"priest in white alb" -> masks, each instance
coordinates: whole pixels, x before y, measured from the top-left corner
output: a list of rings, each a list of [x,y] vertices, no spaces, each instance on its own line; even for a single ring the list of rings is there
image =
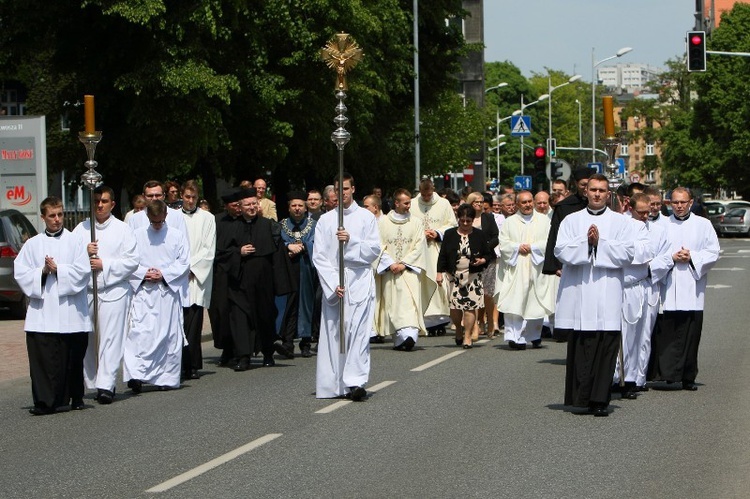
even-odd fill
[[[498,274],[495,297],[498,310],[504,314],[505,320],[504,338],[512,349],[524,350],[529,342],[536,347],[540,347],[542,326],[545,317],[554,314],[556,287],[556,277],[543,274],[542,269],[550,224],[549,217],[534,210],[534,199],[530,191],[520,191],[516,197],[517,212],[505,220],[500,230],[499,245],[504,271]]]
[[[407,189],[397,189],[393,195],[394,209],[381,217],[378,223],[382,253],[376,264],[376,297],[375,330],[384,335],[392,335],[395,349],[409,351],[415,346],[420,333],[425,335],[424,313],[437,286],[435,282],[433,273],[427,273],[427,244],[421,222],[410,215],[411,196]]]
[[[118,371],[122,363],[123,355],[123,343],[128,327],[128,317],[133,293],[129,281],[130,276],[138,267],[135,237],[131,228],[124,222],[111,215],[111,210],[115,207],[114,192],[109,186],[99,186],[94,191],[95,215],[95,233],[96,241],[86,244],[91,267],[97,278],[98,314],[97,326],[93,334],[89,335],[89,342],[84,362],[84,378],[87,388],[97,389],[96,400],[101,404],[110,404],[114,399]],[[91,241],[91,220],[87,219],[79,224],[73,231],[85,241]],[[89,279],[89,306],[93,308],[93,281]]]
[[[457,226],[455,214],[449,202],[435,193],[433,182],[427,178],[420,181],[419,188],[420,194],[413,199],[410,208],[411,216],[421,221],[423,226],[424,234],[427,244],[427,271],[432,279],[437,280],[437,263],[443,236],[446,230]],[[446,284],[438,286],[430,301],[429,305],[425,313],[425,324],[428,328],[435,327],[441,327],[450,322],[450,314],[448,298],[447,280],[443,280]]]
[[[638,391],[644,389],[646,382],[646,374],[651,346],[651,334],[659,309],[659,282],[650,267],[653,260],[668,253],[669,247],[665,231],[661,225],[649,221],[650,207],[650,195],[643,193],[636,193],[628,199],[630,208],[628,216],[632,217],[634,224],[645,225],[648,235],[647,244],[636,244],[633,262],[624,267],[624,289],[622,323],[624,384],[620,384],[620,368],[615,370],[614,384],[619,386],[622,398],[635,399]]]
[[[585,407],[597,417],[607,416],[617,355],[621,341],[621,320],[623,297],[623,267],[633,261],[636,241],[648,238],[645,227],[636,227],[631,220],[607,208],[610,195],[607,177],[596,173],[590,177],[586,192],[588,203],[586,208],[569,215],[562,220],[554,248],[555,257],[563,264],[556,305],[555,329],[563,329],[569,338],[566,364],[565,405]]]
[[[698,352],[702,331],[705,294],[709,272],[719,258],[720,249],[718,239],[709,220],[691,213],[693,201],[692,193],[687,188],[679,187],[672,191],[673,214],[669,219],[667,233],[670,249],[667,254],[653,262],[652,270],[657,277],[664,279],[661,295],[663,313],[652,339],[652,359],[648,379],[682,383],[682,388],[689,391],[698,390],[695,381],[698,371]]]
[[[181,231],[166,225],[167,206],[161,199],[149,202],[145,211],[150,225],[134,230],[138,254],[138,267],[129,280],[134,292],[129,328],[124,344],[124,379],[135,394],[142,392],[142,383],[150,383],[162,389],[179,388],[180,382],[182,350],[185,343],[182,304],[187,301],[189,264],[189,244]]]
[[[367,394],[365,386],[369,379],[370,365],[369,339],[372,328],[374,315],[375,289],[372,265],[380,254],[380,240],[375,216],[367,210],[358,206],[353,200],[355,190],[354,179],[346,172],[341,180],[343,193],[343,230],[338,229],[339,206],[321,216],[315,228],[313,255],[313,263],[319,275],[323,298],[316,375],[316,398],[327,398],[349,396],[355,401],[363,401]],[[344,242],[344,287],[340,286],[339,275],[339,241]],[[345,353],[340,352],[340,299],[344,302],[344,331]],[[336,185],[338,191],[338,179]]]

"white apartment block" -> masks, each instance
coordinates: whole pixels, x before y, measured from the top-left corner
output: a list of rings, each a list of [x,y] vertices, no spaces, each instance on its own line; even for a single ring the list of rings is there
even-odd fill
[[[597,76],[598,82],[607,88],[615,88],[625,93],[639,93],[643,91],[647,83],[656,77],[662,70],[657,67],[645,64],[635,63],[623,63],[612,66],[603,67],[597,70]]]

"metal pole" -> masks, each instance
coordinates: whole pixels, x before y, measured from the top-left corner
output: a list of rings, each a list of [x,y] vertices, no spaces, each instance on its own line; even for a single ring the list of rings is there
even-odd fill
[[[553,136],[552,131],[552,93],[553,89],[551,83],[551,75],[548,74],[548,96],[549,94],[548,103],[548,132],[547,155],[550,162],[552,157],[551,155],[550,146]]]
[[[592,53],[591,57],[592,65],[591,102],[591,110],[592,132],[592,162],[595,162],[595,149],[596,135],[595,112],[595,87],[596,83],[595,66],[595,55],[594,48],[592,48]]]
[[[577,99],[576,98],[576,102],[578,106],[579,130],[579,149],[583,148],[582,147],[582,129],[581,108],[581,102]]]
[[[524,175],[524,138],[523,134],[520,138],[520,152],[521,158],[520,157],[521,172],[520,170],[521,175]],[[523,94],[521,94],[520,104],[520,109],[521,111],[520,116],[523,117],[524,115],[524,101]]]
[[[500,145],[499,147],[500,139],[500,135],[499,106],[496,110],[496,135],[497,145],[496,156],[497,178],[497,184],[499,188],[501,182],[500,177]]]
[[[419,82],[419,44],[418,21],[418,0],[413,0],[413,33],[414,55],[414,121],[415,161],[415,189],[419,188],[421,172],[420,145],[420,105]]]

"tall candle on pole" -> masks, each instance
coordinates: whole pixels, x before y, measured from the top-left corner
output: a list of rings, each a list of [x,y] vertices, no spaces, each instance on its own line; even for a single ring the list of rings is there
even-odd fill
[[[96,147],[101,140],[103,132],[95,130],[95,120],[94,95],[84,95],[84,116],[85,120],[84,131],[79,133],[79,140],[84,146],[87,153],[88,159],[85,163],[87,170],[81,177],[82,182],[90,191],[90,228],[91,242],[96,242],[96,215],[94,197],[94,190],[101,181],[103,176],[96,171],[98,164],[94,159]],[[92,292],[93,296],[92,305],[92,323],[98,351],[98,293],[97,272],[92,270]]]
[[[336,144],[338,151],[338,230],[344,230],[343,182],[344,166],[344,148],[350,139],[350,133],[344,128],[348,121],[346,114],[347,109],[344,103],[347,88],[346,79],[347,72],[354,68],[363,56],[362,50],[350,35],[343,33],[339,33],[332,38],[321,51],[321,57],[331,70],[336,71],[336,78],[335,95],[339,102],[335,109],[337,116],[333,119],[338,128],[331,134],[331,140]],[[340,322],[339,333],[340,353],[346,353],[345,330],[344,298],[339,300],[339,316]],[[344,241],[339,241],[339,286],[344,289]]]

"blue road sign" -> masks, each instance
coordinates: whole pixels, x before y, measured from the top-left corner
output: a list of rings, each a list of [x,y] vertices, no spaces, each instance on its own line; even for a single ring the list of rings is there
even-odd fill
[[[591,162],[587,164],[588,167],[596,170],[596,172],[600,174],[603,173],[603,164],[600,162]]]
[[[531,135],[531,116],[512,116],[511,121],[511,136],[519,137],[523,136],[525,137]]]
[[[532,176],[514,176],[514,188],[516,191],[527,190],[531,190],[532,186]]]
[[[617,157],[616,162],[618,165],[618,173],[622,175],[623,174],[625,174],[625,162],[624,158],[618,158]]]

